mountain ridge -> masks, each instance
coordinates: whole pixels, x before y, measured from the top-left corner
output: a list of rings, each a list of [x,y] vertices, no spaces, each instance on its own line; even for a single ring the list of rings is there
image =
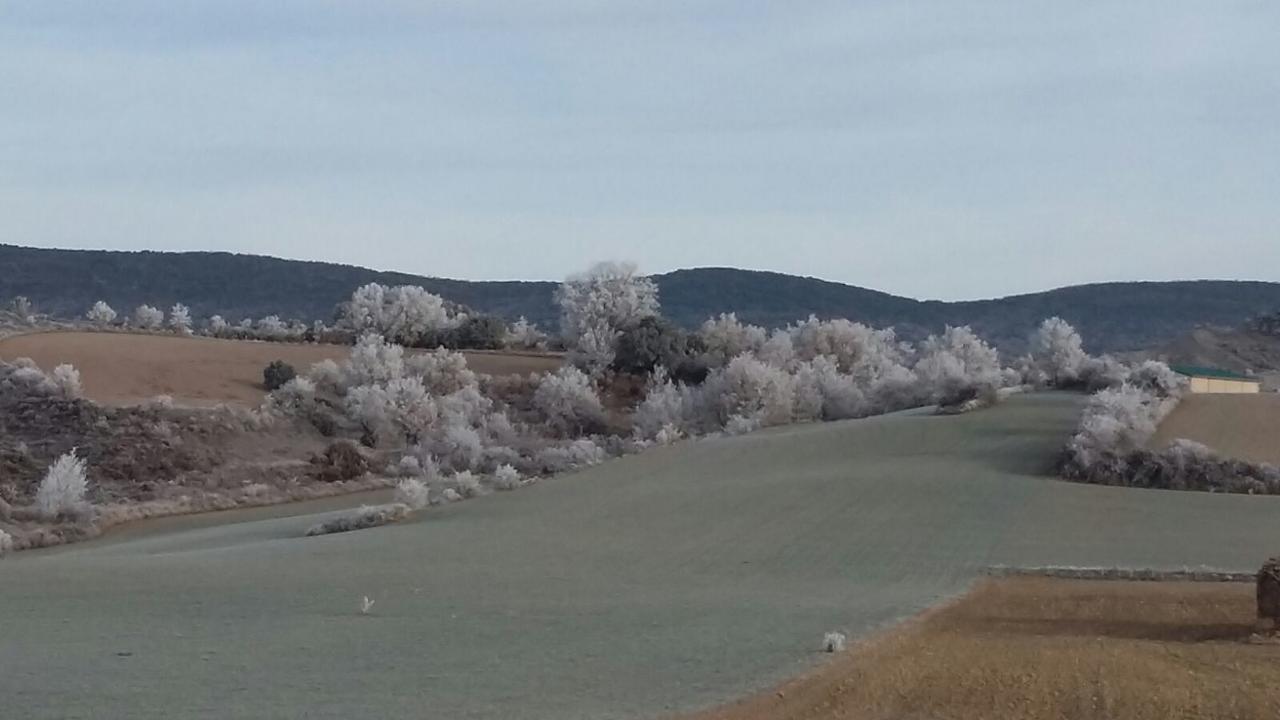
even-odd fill
[[[838,282],[761,270],[713,267],[685,269],[655,275],[665,315],[684,326],[694,326],[718,312],[736,312],[741,320],[774,328],[815,313],[820,317],[842,317],[880,327],[895,326],[904,339],[917,339],[950,325],[967,325],[1007,352],[1020,352],[1030,331],[1042,318],[1057,314],[1078,326],[1091,352],[1123,351],[1159,345],[1202,325],[1235,326],[1253,316],[1280,309],[1280,282],[1215,280],[1102,282],[988,299],[956,301],[920,300]],[[62,317],[81,316],[93,301],[103,299],[123,313],[142,303],[165,307],[181,301],[199,318],[217,313],[232,320],[273,314],[306,320],[330,319],[334,307],[362,283],[416,284],[455,302],[509,319],[523,316],[547,329],[555,326],[554,281],[473,281],[439,278],[332,263],[223,252],[116,251],[43,249],[0,244],[0,300],[25,294],[39,311]]]

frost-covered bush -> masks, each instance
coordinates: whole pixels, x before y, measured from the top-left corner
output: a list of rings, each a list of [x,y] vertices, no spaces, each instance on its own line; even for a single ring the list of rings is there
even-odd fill
[[[781,369],[766,364],[748,355],[741,355],[730,361],[728,365],[712,372],[703,385],[702,391],[706,398],[703,408],[712,415],[703,421],[712,420],[716,425],[727,426],[731,419],[740,430],[750,424],[761,427],[785,424],[791,421],[795,390],[794,377]]]
[[[1067,477],[1078,479],[1105,476],[1122,476],[1131,454],[1140,450],[1155,433],[1159,423],[1178,402],[1179,394],[1164,395],[1128,384],[1115,388],[1104,389],[1093,395],[1083,413],[1078,430],[1068,443],[1063,457],[1062,471]]]
[[[182,335],[190,335],[192,323],[189,308],[181,303],[176,303],[171,307],[168,323],[171,329],[176,333]]]
[[[345,377],[341,368],[335,360],[325,359],[312,364],[306,375],[318,388],[327,392],[340,392],[345,386]]]
[[[654,316],[641,318],[619,329],[614,346],[614,357],[610,365],[611,369],[630,374],[648,374],[658,367],[663,367],[681,377],[700,374],[688,366],[701,362],[693,357],[700,354],[700,341],[696,342],[684,331],[665,319]],[[705,375],[705,366],[697,379],[701,380]]]
[[[86,496],[88,484],[84,460],[77,457],[74,450],[59,457],[47,470],[37,489],[35,500],[36,509],[45,518],[52,519],[62,516],[82,516],[89,508]]]
[[[539,330],[535,324],[530,323],[522,316],[507,330],[505,341],[507,347],[512,349],[529,350],[547,350],[548,342],[548,336]]]
[[[840,373],[833,359],[827,356],[819,356],[807,362],[800,363],[795,369],[794,415],[798,420],[836,420],[859,417],[869,413],[868,402],[865,394],[855,383],[852,376]]]
[[[0,558],[13,551],[14,543],[12,536],[3,530],[0,530]]]
[[[134,312],[134,323],[137,327],[150,330],[160,328],[164,321],[164,312],[156,308],[145,304],[137,307]]]
[[[359,337],[351,352],[346,368],[347,376],[346,383],[350,386],[356,386],[387,382],[402,376],[404,372],[404,348],[400,345],[388,342],[382,336],[375,333],[367,333]]]
[[[761,327],[741,323],[733,312],[708,319],[701,327],[700,334],[706,349],[706,358],[711,367],[722,367],[734,358],[744,354],[758,354],[768,340],[767,332]]]
[[[279,341],[288,339],[291,334],[290,329],[287,324],[275,315],[268,315],[258,320],[254,327],[254,336],[258,339],[273,341]]]
[[[356,510],[346,512],[312,526],[306,532],[306,536],[316,536],[353,531],[381,526],[401,521],[409,516],[411,507],[401,502],[376,506],[363,506]]]
[[[1130,381],[1130,367],[1108,355],[1099,357],[1087,357],[1081,365],[1078,375],[1079,382],[1087,391],[1094,392],[1102,389],[1118,387]]]
[[[534,464],[540,474],[553,474],[601,463],[607,458],[607,452],[598,444],[587,437],[558,445],[544,448],[537,453]]]
[[[690,393],[689,388],[677,385],[668,378],[665,369],[659,367],[650,377],[644,399],[637,407],[633,416],[633,425],[638,436],[647,439],[657,439],[658,435],[665,432],[668,438],[674,433],[682,435],[687,424],[685,399]]]
[[[479,496],[482,492],[482,487],[479,479],[470,470],[462,470],[453,474],[449,480],[454,490],[463,498],[469,498]]]
[[[510,464],[502,464],[495,470],[494,475],[493,482],[495,489],[507,491],[517,489],[521,482],[521,476],[518,470]]]
[[[1127,380],[1136,387],[1162,397],[1170,397],[1178,395],[1186,389],[1187,381],[1184,377],[1176,373],[1165,362],[1148,360],[1133,368]]]
[[[1072,387],[1078,382],[1081,370],[1088,357],[1084,350],[1081,337],[1071,325],[1059,317],[1052,317],[1043,321],[1031,338],[1030,368],[1034,371],[1035,377],[1030,379],[1039,380],[1053,387]]]
[[[931,336],[920,345],[920,358],[914,368],[915,375],[921,384],[920,394],[930,402],[946,405],[954,405],[982,396],[993,396],[1003,381],[998,352],[980,338],[968,327],[948,327],[941,336]]]
[[[231,325],[220,315],[215,314],[208,319],[207,324],[207,331],[209,335],[221,338],[225,338],[230,336]]]
[[[562,284],[556,294],[556,301],[561,310],[561,332],[575,364],[594,373],[601,371],[613,362],[617,336],[622,329],[646,317],[659,315],[658,288],[651,279],[639,276],[635,265],[626,263],[599,263],[583,274],[571,277]]]
[[[541,413],[550,429],[563,437],[574,437],[595,432],[603,426],[605,415],[602,403],[589,377],[577,368],[567,366],[543,377],[534,395],[534,404]]]
[[[424,384],[432,393],[442,395],[453,393],[476,384],[477,380],[476,374],[468,368],[466,357],[460,353],[441,348],[429,353],[419,353],[402,360],[406,372],[420,376]]]
[[[898,369],[905,367],[910,348],[898,340],[892,328],[878,330],[843,319],[821,321],[812,316],[807,320],[789,328],[796,359],[806,362],[820,356],[827,356],[834,360],[840,372],[851,375],[860,387],[871,387],[887,376],[898,374]]]
[[[59,364],[48,377],[58,392],[67,398],[79,398],[82,394],[81,377],[79,371],[73,366],[69,364]]]
[[[416,510],[428,507],[430,497],[429,486],[421,479],[414,477],[410,477],[399,480],[395,492],[395,501]]]
[[[110,324],[116,319],[117,315],[116,311],[109,306],[105,301],[99,300],[86,312],[86,318],[92,322],[100,326],[105,326]]]

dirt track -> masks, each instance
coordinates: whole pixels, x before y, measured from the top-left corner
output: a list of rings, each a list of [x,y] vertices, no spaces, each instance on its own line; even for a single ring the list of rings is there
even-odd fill
[[[207,338],[96,332],[55,332],[21,335],[0,340],[0,359],[32,358],[45,371],[61,363],[72,363],[80,372],[86,396],[101,403],[120,405],[134,404],[158,395],[170,395],[178,405],[205,406],[223,402],[253,408],[261,402],[264,392],[261,385],[263,367],[273,360],[283,360],[303,372],[313,363],[325,359],[342,360],[350,350],[341,346],[222,340]],[[561,358],[550,355],[467,352],[467,360],[474,371],[495,375],[550,371],[561,365]]]
[[[1187,395],[1178,406],[1162,423],[1150,444],[1151,448],[1162,448],[1175,439],[1182,438],[1193,440],[1209,446],[1224,456],[1280,465],[1280,394],[1265,393],[1257,395]]]

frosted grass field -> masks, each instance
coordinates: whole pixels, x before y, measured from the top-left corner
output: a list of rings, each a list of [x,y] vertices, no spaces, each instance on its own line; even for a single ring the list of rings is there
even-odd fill
[[[315,538],[301,537],[318,516],[268,517],[297,507],[202,518],[179,519],[83,545],[17,555],[0,562],[0,694],[5,714],[24,718],[641,718],[703,707],[767,686],[815,663],[824,632],[839,628],[854,638],[963,590],[987,565],[1128,565],[1172,568],[1203,565],[1249,571],[1280,547],[1280,498],[1209,495],[1073,485],[1047,477],[1055,454],[1075,424],[1083,397],[1050,394],[1018,397],[995,409],[956,417],[911,414],[778,430],[662,448],[526,489],[432,510],[402,525]],[[365,594],[376,602],[369,616],[359,612]]]

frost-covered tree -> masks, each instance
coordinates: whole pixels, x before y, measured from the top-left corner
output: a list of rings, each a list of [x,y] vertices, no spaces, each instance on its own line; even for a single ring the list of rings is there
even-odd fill
[[[561,311],[561,331],[574,363],[595,373],[605,368],[614,360],[614,346],[620,330],[646,317],[659,314],[658,289],[651,279],[639,275],[635,264],[606,262],[597,264],[583,274],[570,277],[557,290],[556,299]]]
[[[840,372],[852,375],[859,385],[868,387],[904,368],[910,347],[898,341],[893,328],[878,330],[844,319],[822,321],[811,315],[807,320],[791,327],[790,332],[796,358],[805,362],[819,356],[828,356],[835,361]]]
[[[540,331],[536,325],[528,322],[523,316],[509,327],[506,337],[506,343],[509,348],[531,350],[545,350],[547,347],[548,337]]]
[[[164,321],[164,313],[157,308],[144,304],[137,307],[134,312],[134,324],[138,327],[144,329],[152,330],[160,328]]]
[[[922,395],[933,403],[952,404],[994,392],[1003,382],[998,352],[975,334],[970,327],[948,327],[942,335],[930,337],[920,345],[920,356],[913,370],[922,385]]]
[[[82,389],[80,373],[72,364],[61,364],[56,366],[50,375],[50,380],[60,393],[66,398],[79,398],[82,394]]]
[[[707,361],[714,367],[722,367],[734,358],[745,353],[758,354],[768,339],[766,331],[760,327],[741,323],[733,312],[711,318],[704,322],[699,332],[705,345]]]
[[[285,339],[289,334],[288,326],[276,315],[268,315],[258,320],[255,325],[255,334],[259,339],[266,340],[277,341]]]
[[[1081,337],[1071,325],[1059,317],[1052,317],[1043,321],[1031,338],[1031,358],[1034,367],[1048,384],[1057,387],[1073,385],[1078,381],[1082,367],[1088,358],[1084,350]]]
[[[171,309],[168,323],[172,330],[177,334],[186,335],[190,334],[192,323],[189,308],[181,303],[176,303]]]
[[[388,288],[376,283],[370,283],[355,290],[349,302],[345,303],[339,314],[339,325],[357,332],[374,331],[394,341],[405,345],[420,346],[432,339],[441,331],[456,327],[464,318],[450,313],[443,299],[417,286],[400,286]]]
[[[35,503],[37,510],[42,516],[51,519],[61,516],[73,516],[82,515],[88,508],[86,497],[88,485],[84,461],[76,456],[74,450],[59,457],[48,469],[37,489]]]
[[[353,347],[347,367],[347,383],[351,386],[356,386],[377,383],[383,383],[402,376],[404,371],[404,350],[402,346],[388,342],[380,335],[370,332],[361,336]]]
[[[18,295],[12,301],[11,306],[13,311],[22,322],[31,322],[33,319],[33,307],[31,302],[26,296]]]
[[[547,426],[562,436],[573,437],[589,433],[604,424],[604,410],[601,401],[592,384],[590,377],[574,367],[567,366],[543,377],[534,394],[533,402],[546,420]]]
[[[229,323],[220,315],[215,314],[208,319],[208,333],[215,337],[226,337],[229,335],[230,327]]]
[[[117,313],[105,301],[99,300],[87,311],[86,316],[88,320],[100,326],[105,326],[110,324],[117,318]]]

